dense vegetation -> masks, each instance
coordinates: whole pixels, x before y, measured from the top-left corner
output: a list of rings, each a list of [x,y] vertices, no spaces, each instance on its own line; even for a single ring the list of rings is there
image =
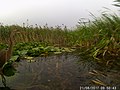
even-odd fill
[[[9,35],[11,31],[16,29],[20,32],[19,34],[15,34],[14,39],[15,46],[14,47],[13,55],[17,55],[22,56],[20,55],[35,56],[48,55],[52,52],[57,53],[65,52],[66,51],[70,52],[73,51],[71,48],[84,50],[83,54],[84,53],[87,53],[87,55],[91,56],[98,62],[103,63],[107,65],[111,64],[120,65],[120,21],[120,17],[116,15],[104,14],[102,14],[102,16],[98,18],[94,17],[94,20],[86,23],[83,22],[79,22],[79,24],[75,30],[71,30],[66,28],[68,27],[64,27],[63,30],[60,26],[54,27],[49,27],[46,25],[42,27],[36,25],[36,27],[30,26],[25,26],[25,24],[22,25],[24,26],[14,25],[9,26],[1,25],[0,26],[0,49],[7,48],[8,46],[8,41]]]
[[[15,30],[16,30],[20,33],[15,34],[12,40],[14,43],[14,45],[11,59],[3,65],[3,67],[0,67],[0,69],[2,68],[2,74],[0,70],[0,75],[2,76],[2,82],[5,87],[6,87],[6,80],[4,76],[13,76],[16,72],[16,70],[13,65],[13,62],[19,62],[20,59],[25,59],[29,62],[32,62],[33,57],[39,57],[37,56],[45,57],[49,55],[52,55],[66,53],[70,53],[75,51],[80,54],[84,57],[91,58],[93,58],[89,60],[95,60],[98,64],[103,65],[103,66],[112,68],[117,67],[117,70],[120,66],[120,18],[119,16],[115,14],[110,14],[104,13],[99,17],[95,17],[93,14],[93,20],[89,20],[88,22],[85,22],[81,20],[78,23],[80,24],[73,30],[71,30],[66,27],[62,28],[60,26],[52,27],[48,27],[46,23],[46,25],[42,27],[37,25],[37,24],[34,26],[30,25],[30,26],[23,23],[23,26],[15,25],[8,26],[6,25],[0,24],[0,54],[5,51],[9,48],[10,39],[10,34]],[[116,4],[113,5],[119,7],[120,7],[120,0],[115,0]]]

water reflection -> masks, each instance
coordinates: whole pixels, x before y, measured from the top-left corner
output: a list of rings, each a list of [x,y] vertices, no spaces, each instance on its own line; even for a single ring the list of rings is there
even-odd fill
[[[87,61],[81,59],[80,56],[73,54],[65,54],[61,55],[58,55],[46,57],[41,57],[35,58],[35,62],[28,62],[25,60],[21,60],[23,61],[19,62],[19,66],[17,68],[18,74],[17,72],[14,76],[7,78],[7,86],[8,86],[13,89],[18,90],[79,90],[80,86],[93,86],[97,85],[91,80],[95,80],[97,79],[103,82],[107,85],[113,85],[119,87],[120,79],[120,74],[119,74],[115,72],[109,72],[106,70],[102,67],[93,62]]]
[[[0,90],[13,90],[15,89],[11,89],[8,87],[0,87]]]

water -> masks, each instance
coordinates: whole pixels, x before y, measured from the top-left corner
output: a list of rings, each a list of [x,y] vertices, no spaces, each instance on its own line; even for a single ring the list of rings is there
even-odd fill
[[[17,69],[17,73],[14,76],[6,78],[7,80],[7,86],[15,90],[80,90],[81,87],[90,86],[99,86],[95,83],[91,81],[97,79],[101,81],[105,84],[105,87],[109,85],[112,87],[114,86],[114,87],[118,88],[120,87],[119,82],[120,84],[120,72],[114,70],[110,70],[103,67],[90,60],[83,60],[79,55],[71,53],[71,54],[56,55],[52,56],[44,57],[37,57],[34,62],[29,62],[25,60],[21,60],[16,68]],[[2,84],[0,84],[1,88],[3,87]],[[7,90],[9,90],[8,88]]]

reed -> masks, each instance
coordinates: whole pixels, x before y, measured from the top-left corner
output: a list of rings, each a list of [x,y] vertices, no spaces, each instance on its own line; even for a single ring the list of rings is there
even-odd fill
[[[43,42],[48,43],[54,46],[56,46],[63,47],[61,46],[68,47],[73,47],[78,46],[81,48],[85,47],[88,51],[89,48],[90,55],[95,58],[97,59],[102,57],[102,58],[106,56],[112,56],[119,57],[120,55],[120,17],[115,14],[102,14],[102,16],[100,17],[95,17],[94,15],[94,19],[93,21],[89,21],[86,23],[83,22],[79,23],[79,24],[75,30],[70,30],[66,27],[62,28],[59,26],[53,27],[49,27],[46,25],[42,27],[37,25],[35,26],[37,27],[29,26],[27,24],[26,28],[24,24],[23,28],[22,26],[15,25],[7,26],[1,25],[0,28],[0,43],[6,43],[7,41],[7,37],[9,36],[9,32],[12,30],[17,29],[21,34],[16,35],[14,36],[15,40],[16,43],[23,42]]]
[[[108,65],[110,62],[118,64],[117,62],[119,61],[120,51],[120,17],[115,14],[114,15],[112,14],[101,14],[103,15],[99,18],[96,18],[95,16],[94,20],[83,26],[80,25],[78,28],[78,32],[79,31],[81,36],[80,37],[80,41],[81,45],[85,47],[85,48],[89,48],[86,50],[89,51],[90,56],[91,56],[97,60],[97,61],[102,62],[103,62]]]

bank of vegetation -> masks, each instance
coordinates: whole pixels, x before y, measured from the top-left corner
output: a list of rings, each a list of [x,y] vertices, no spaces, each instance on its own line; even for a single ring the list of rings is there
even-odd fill
[[[42,27],[37,25],[34,27],[23,24],[23,26],[16,25],[6,26],[1,24],[0,27],[0,48],[1,50],[8,47],[9,46],[8,42],[9,38],[9,35],[12,30],[16,30],[20,32],[19,34],[15,34],[13,40],[15,44],[14,43],[13,55],[17,55],[22,56],[20,55],[34,56],[49,55],[49,53],[53,52],[56,54],[58,54],[67,51],[65,52],[69,52],[79,49],[84,53],[91,57],[95,58],[93,59],[100,63],[104,63],[106,65],[120,65],[120,17],[114,14],[102,14],[102,16],[100,17],[95,17],[94,15],[94,20],[90,21],[86,23],[84,22],[79,22],[79,24],[76,28],[75,30],[71,30],[66,27],[62,28],[60,26],[54,27],[49,27],[46,25]]]

